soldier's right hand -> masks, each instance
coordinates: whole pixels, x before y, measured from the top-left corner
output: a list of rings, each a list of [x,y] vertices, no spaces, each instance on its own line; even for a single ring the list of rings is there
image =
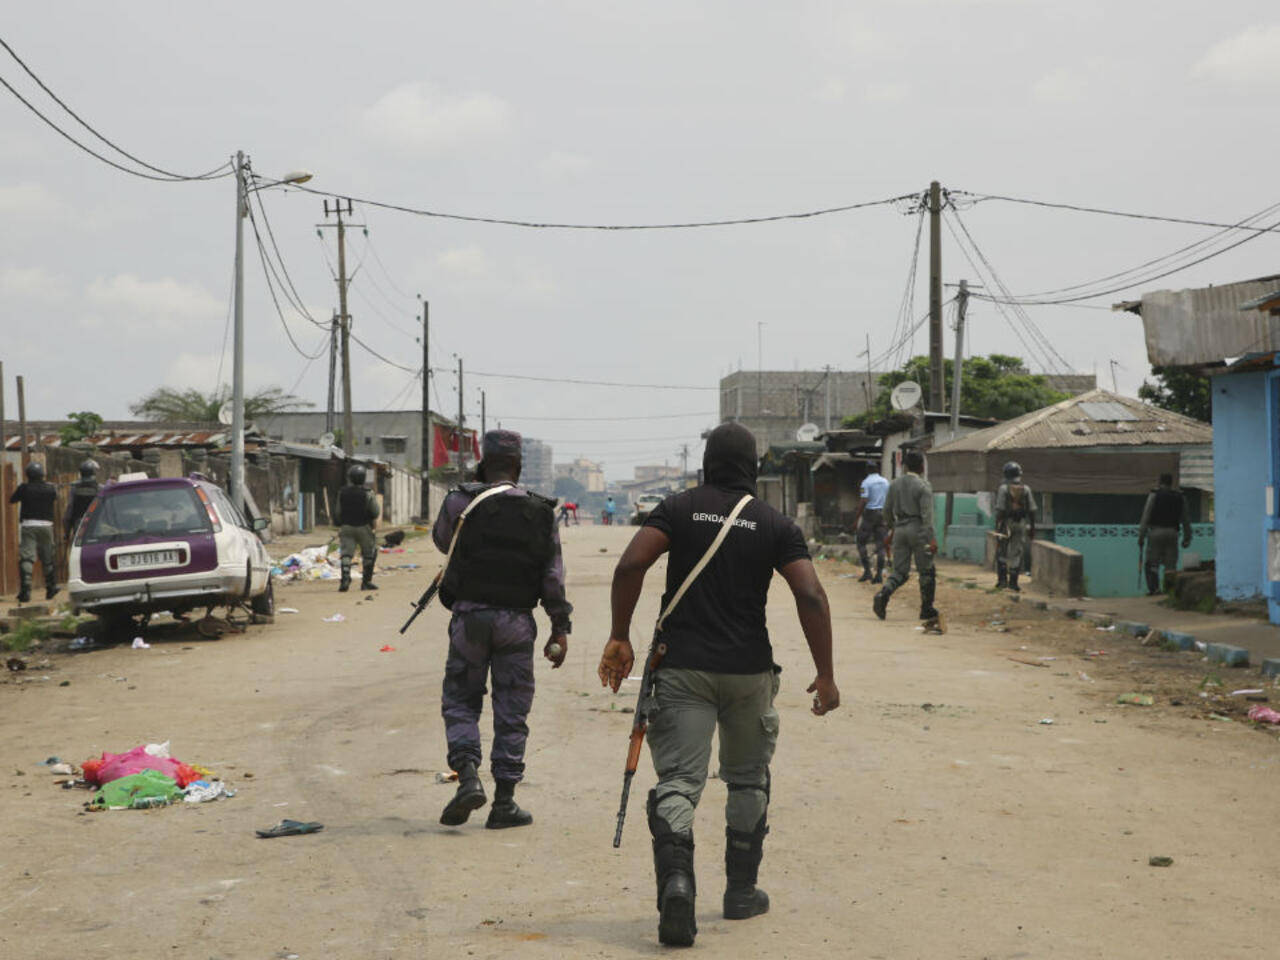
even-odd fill
[[[628,639],[624,638],[610,637],[604,648],[598,670],[598,675],[603,686],[609,686],[615,693],[619,690],[621,682],[629,675],[634,664],[634,652]]]
[[[832,677],[817,676],[806,691],[815,694],[811,711],[815,716],[821,716],[837,708],[840,703],[840,697],[838,689]]]

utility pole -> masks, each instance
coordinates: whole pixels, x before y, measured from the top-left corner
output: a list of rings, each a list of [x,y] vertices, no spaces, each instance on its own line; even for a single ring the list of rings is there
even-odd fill
[[[432,517],[429,474],[434,465],[434,438],[429,403],[429,388],[431,372],[429,356],[429,301],[423,300],[422,357],[422,396],[421,400],[422,412],[422,448],[420,460],[421,486],[420,502],[422,518],[430,524]]]
[[[689,448],[687,443],[682,445],[681,452],[682,462],[681,489],[687,489],[688,485],[688,464]]]
[[[329,369],[326,414],[326,432],[332,433],[335,425],[335,398],[337,355],[339,322],[336,310],[331,319],[329,354]]]
[[[324,199],[324,212],[327,219],[332,213],[336,218],[336,224],[325,223],[319,226],[337,226],[338,268],[339,320],[341,332],[341,366],[343,409],[343,449],[345,457],[350,458],[354,448],[354,430],[353,426],[350,373],[350,332],[351,320],[348,310],[347,297],[349,281],[346,272],[345,249],[345,230],[347,225],[343,219],[344,212],[348,218],[354,214],[351,200],[335,199],[331,207],[329,199]]]
[[[1116,374],[1116,368],[1120,366],[1116,360],[1112,359],[1109,362],[1112,382],[1113,386],[1113,393],[1118,393],[1118,388]],[[21,385],[21,377],[18,377],[19,383]],[[19,395],[21,399],[21,393]]]
[[[458,361],[458,414],[456,428],[456,433],[458,453],[457,464],[460,483],[464,470],[464,455],[463,450],[464,436],[463,432],[464,426],[464,384],[463,361],[459,356]]]
[[[832,386],[831,365],[825,365],[826,379],[825,407],[824,418],[824,429],[829,432],[831,428],[831,410]]]
[[[866,348],[865,355],[867,358],[867,377],[864,383],[864,396],[866,403],[866,409],[869,414],[872,410],[872,373],[870,347],[869,332],[865,334],[866,342]]]
[[[487,432],[487,420],[486,397],[486,393],[483,389],[480,391],[481,401],[481,437]]]
[[[762,329],[764,325],[764,321],[757,321],[757,328],[758,353],[757,374],[757,416],[764,416],[763,391],[763,372],[762,349]]]
[[[944,410],[945,398],[943,347],[941,231],[942,198],[940,184],[936,180],[930,183],[928,207],[930,218],[930,268],[929,377],[928,410],[938,412]]]
[[[953,364],[953,377],[950,428],[952,441],[956,438],[958,432],[960,409],[964,336],[965,322],[969,297],[968,280],[960,279],[957,297],[957,318],[955,334],[955,352]]]
[[[19,482],[25,482],[25,471],[30,461],[30,454],[28,446],[28,430],[25,405],[25,398],[24,377],[20,374],[16,379],[17,399],[18,403],[20,438],[20,465],[21,469]]]
[[[232,404],[230,474],[227,487],[235,509],[243,510],[245,503],[243,495],[244,469],[244,324],[243,310],[244,288],[243,221],[247,213],[248,198],[245,177],[245,159],[242,151],[238,151],[235,160],[236,200],[234,271],[233,393]]]

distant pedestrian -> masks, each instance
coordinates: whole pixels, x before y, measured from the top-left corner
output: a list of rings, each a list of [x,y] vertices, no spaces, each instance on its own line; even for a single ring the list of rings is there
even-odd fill
[[[93,459],[87,459],[79,465],[80,479],[72,486],[64,519],[64,526],[69,544],[74,536],[80,521],[90,505],[97,497],[100,487],[96,477],[99,466]]]
[[[487,680],[491,678],[494,735],[490,763],[496,793],[485,827],[493,830],[532,824],[532,815],[517,805],[513,791],[523,777],[529,713],[534,697],[534,655],[537,627],[531,611],[540,603],[551,621],[551,636],[542,652],[556,669],[563,664],[567,650],[572,608],[565,596],[564,569],[553,501],[518,485],[522,464],[522,436],[512,431],[496,430],[485,433],[475,483],[462,484],[447,495],[433,527],[433,543],[449,557],[439,593],[442,601],[452,612],[441,702],[450,767],[458,773],[458,789],[439,817],[442,825],[459,826],[488,801],[477,771],[482,759],[479,724]]]
[[[913,559],[919,580],[921,602],[920,620],[936,621],[940,615],[934,605],[937,578],[934,563],[937,546],[933,525],[933,494],[931,486],[923,476],[925,459],[921,450],[907,450],[903,458],[907,473],[892,481],[887,495],[885,510],[892,525],[891,535],[893,567],[888,580],[874,598],[873,609],[877,617],[884,620],[891,595],[909,579]]]
[[[367,472],[363,464],[353,463],[348,470],[348,484],[341,489],[338,498],[338,521],[340,525],[340,577],[339,591],[344,592],[349,589],[351,581],[351,569],[356,547],[360,550],[362,565],[361,590],[378,590],[373,580],[377,549],[374,527],[380,514],[380,507],[373,491],[366,486]]]
[[[578,514],[578,503],[575,501],[570,501],[565,505],[572,519],[574,525],[580,525]]]
[[[22,604],[31,599],[34,564],[38,557],[44,575],[47,599],[53,599],[59,591],[54,556],[54,518],[56,495],[56,488],[45,480],[45,470],[43,464],[33,461],[26,468],[26,482],[20,484],[11,496],[10,503],[20,503],[19,530],[19,558],[20,588],[17,599]]]
[[[1176,571],[1178,562],[1178,529],[1182,530],[1182,549],[1190,545],[1192,535],[1188,507],[1183,493],[1173,487],[1172,474],[1160,474],[1158,486],[1147,495],[1139,527],[1138,542],[1140,556],[1147,542],[1144,566],[1148,596],[1161,593],[1160,567]]]
[[[606,499],[604,511],[604,519],[605,525],[612,525],[616,512],[616,505],[614,500],[611,496]]]
[[[1022,481],[1022,472],[1019,463],[1011,461],[1003,466],[1004,481],[998,488],[995,503],[997,542],[997,589],[1006,587],[1015,592],[1020,592],[1019,577],[1024,566],[1029,543],[1035,536],[1035,519],[1036,503],[1031,488]]]
[[[870,582],[878,584],[883,582],[883,571],[886,564],[886,552],[884,542],[888,533],[884,520],[884,506],[890,483],[881,475],[877,464],[873,461],[860,489],[861,498],[853,524],[856,534],[856,543],[863,570],[858,582]],[[868,548],[868,543],[874,543],[876,558],[875,574],[871,574],[871,566]]]

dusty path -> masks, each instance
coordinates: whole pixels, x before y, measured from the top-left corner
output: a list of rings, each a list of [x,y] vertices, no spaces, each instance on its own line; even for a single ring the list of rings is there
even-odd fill
[[[629,716],[616,710],[632,700],[601,692],[592,672],[606,629],[609,572],[630,530],[581,527],[565,536],[576,630],[564,669],[540,665],[527,779],[518,796],[536,817],[533,828],[489,833],[477,822],[453,831],[435,822],[452,788],[432,782],[445,757],[438,707],[446,613],[432,608],[408,641],[394,633],[422,576],[387,576],[375,602],[322,583],[283,588],[278,601],[302,612],[218,643],[190,640],[56,658],[49,682],[0,686],[0,956],[258,958],[630,957],[657,954],[652,874],[642,803],[653,773],[642,765],[621,852],[610,846]],[[769,614],[783,674],[782,727],[762,882],[774,900],[773,913],[733,924],[720,918],[723,787],[711,781],[698,817],[699,953],[728,957],[1247,957],[1271,945],[1276,866],[1272,798],[1280,751],[1275,740],[1242,727],[1113,706],[1111,696],[1067,670],[1035,669],[1006,660],[1010,637],[958,624],[943,638],[916,632],[912,583],[880,624],[869,612],[870,589],[840,576],[849,566],[822,565],[838,628],[837,671],[845,706],[822,721],[807,714],[810,666],[785,588],[776,580]],[[165,738],[179,755],[219,769],[241,790],[236,798],[200,807],[81,815],[82,793],[59,791],[36,761],[54,753],[72,760]],[[316,836],[259,841],[252,832],[285,816],[327,824]],[[656,613],[657,579],[646,593],[637,623],[650,623]],[[421,540],[401,560],[433,562]],[[1151,854],[1174,857],[1171,868],[1148,867]],[[347,614],[345,625],[320,622],[335,610]]]

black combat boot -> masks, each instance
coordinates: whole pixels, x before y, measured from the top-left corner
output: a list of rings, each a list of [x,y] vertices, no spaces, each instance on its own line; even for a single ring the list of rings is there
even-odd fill
[[[471,812],[483,806],[487,800],[474,763],[464,762],[458,768],[458,787],[454,796],[443,810],[440,819],[440,823],[451,826],[457,826],[467,822]]]
[[[891,592],[887,586],[878,591],[873,598],[873,610],[876,616],[883,621],[886,617],[887,609]]]
[[[1020,593],[1020,587],[1018,583],[1019,571],[1015,569],[1010,569],[1008,576],[1008,589],[1013,592]]]
[[[921,605],[920,620],[932,620],[938,617],[939,613],[934,606],[934,600],[936,592],[936,579],[927,579],[922,578],[920,582]]]
[[[870,582],[873,578],[869,566],[864,566],[862,575],[857,582]]]
[[[648,799],[648,817],[652,840],[657,888],[657,906],[660,914],[659,925],[659,939],[662,944],[674,946],[692,946],[697,932],[695,911],[696,887],[693,858],[694,844],[692,831],[674,832],[664,819],[658,816],[656,809],[656,792],[651,790]]]
[[[46,599],[51,600],[58,594],[60,587],[56,581],[46,581]]]
[[[874,584],[883,584],[883,570],[885,565],[883,561],[879,561],[877,564],[877,568],[876,573],[871,582]]]
[[[341,560],[341,574],[339,588],[339,592],[345,592],[349,590],[351,582],[351,562],[348,560]]]
[[[1145,566],[1145,572],[1147,587],[1147,592],[1149,596],[1154,596],[1160,594],[1159,570],[1159,566],[1150,564]]]
[[[1004,589],[1008,584],[1008,568],[1006,563],[1002,561],[997,561],[997,577],[996,589]]]
[[[22,577],[20,584],[20,588],[16,598],[19,603],[26,603],[30,601],[31,595],[31,581],[29,577]]]
[[[755,830],[750,832],[735,830],[726,826],[725,865],[727,884],[723,899],[723,915],[729,920],[744,919],[766,913],[769,908],[769,898],[766,892],[756,886],[758,870],[762,857],[763,840],[768,831],[766,816],[762,816]]]
[[[532,815],[518,806],[514,799],[515,781],[505,780],[497,780],[494,801],[485,825],[486,829],[500,829],[530,825],[533,821]]]
[[[360,587],[361,591],[376,590],[379,588],[373,583],[374,560],[363,561],[362,572],[362,579]]]

